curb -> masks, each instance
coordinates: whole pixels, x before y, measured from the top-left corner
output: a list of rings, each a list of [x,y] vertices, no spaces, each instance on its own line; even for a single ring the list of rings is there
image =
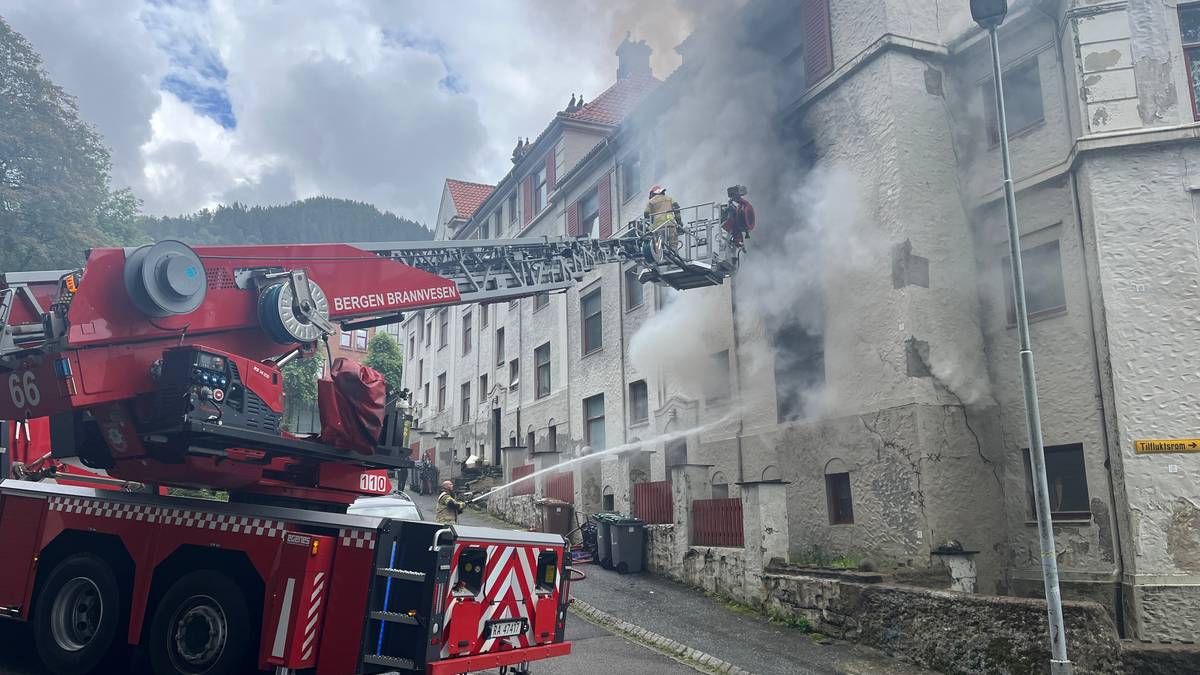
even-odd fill
[[[642,644],[682,662],[695,670],[712,675],[753,675],[750,672],[709,654],[682,644],[676,641],[620,619],[576,598],[571,600],[571,608],[573,612],[634,642]]]

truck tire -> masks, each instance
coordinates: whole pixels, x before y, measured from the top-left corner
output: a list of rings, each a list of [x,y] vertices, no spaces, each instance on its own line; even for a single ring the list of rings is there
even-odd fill
[[[120,592],[116,577],[109,565],[100,557],[90,553],[81,553],[69,557],[57,564],[41,583],[34,607],[33,625],[35,646],[42,661],[49,671],[58,675],[82,675],[98,671],[113,647],[122,612]]]
[[[158,603],[150,627],[148,650],[153,673],[157,675],[242,675],[256,670],[253,665],[251,648],[255,643],[250,636],[258,634],[257,627],[251,627],[247,602],[241,589],[235,581],[224,574],[213,570],[200,570],[183,576],[173,584]]]

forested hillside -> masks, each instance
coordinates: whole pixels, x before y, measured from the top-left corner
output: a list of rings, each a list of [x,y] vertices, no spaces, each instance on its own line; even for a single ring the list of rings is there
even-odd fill
[[[145,218],[142,222],[142,230],[153,239],[173,238],[192,244],[346,242],[389,241],[430,239],[432,233],[417,223],[379,210],[370,204],[326,197],[316,197],[284,205],[263,207],[234,204],[179,217]]]

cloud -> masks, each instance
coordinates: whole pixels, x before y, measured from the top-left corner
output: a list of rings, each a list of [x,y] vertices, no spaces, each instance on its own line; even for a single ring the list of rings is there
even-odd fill
[[[39,50],[53,79],[78,98],[82,115],[97,127],[113,150],[114,183],[133,187],[151,214],[175,214],[232,200],[258,204],[322,194],[364,200],[405,216],[432,222],[446,176],[494,183],[511,167],[507,159],[516,137],[535,137],[575,92],[593,98],[614,81],[616,66],[615,47],[627,31],[652,43],[660,77],[679,64],[673,48],[690,30],[694,16],[713,0],[539,2],[406,2],[333,0],[303,6],[259,0],[121,0],[99,3],[75,0],[0,0],[0,13]]]

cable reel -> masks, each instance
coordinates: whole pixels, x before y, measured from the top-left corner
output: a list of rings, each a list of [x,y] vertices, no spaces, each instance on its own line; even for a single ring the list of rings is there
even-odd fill
[[[260,322],[267,334],[275,341],[281,344],[302,343],[313,343],[328,333],[319,324],[329,325],[329,303],[322,289],[306,276],[299,280],[292,279],[265,287],[260,294],[258,302],[258,314]],[[294,286],[297,282],[305,284],[309,300],[298,301]]]

